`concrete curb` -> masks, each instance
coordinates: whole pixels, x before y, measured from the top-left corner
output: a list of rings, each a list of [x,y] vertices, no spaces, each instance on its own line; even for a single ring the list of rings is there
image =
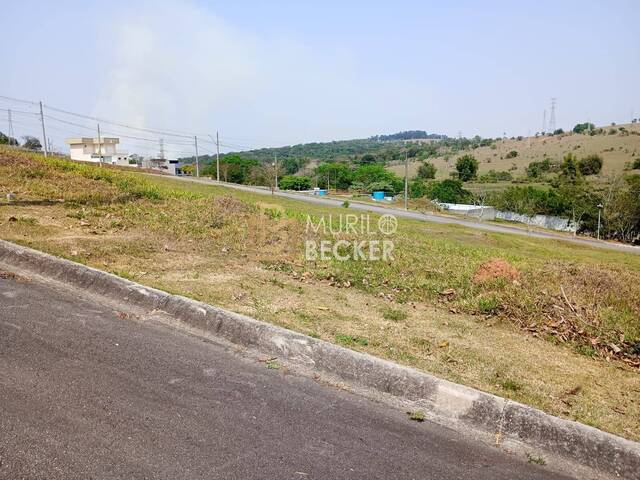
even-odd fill
[[[520,445],[592,471],[595,476],[610,475],[625,478],[637,478],[640,467],[640,444],[601,431],[579,423],[554,417],[531,407],[441,379],[428,374],[365,354],[357,352],[196,301],[141,285],[102,271],[0,240],[0,262],[12,268],[24,270],[56,280],[104,297],[140,308],[165,311],[188,325],[205,331],[232,343],[256,350],[320,372],[362,388],[394,396],[406,401],[417,402],[426,410],[429,419],[457,430],[476,432],[485,438],[494,436],[496,444]]]

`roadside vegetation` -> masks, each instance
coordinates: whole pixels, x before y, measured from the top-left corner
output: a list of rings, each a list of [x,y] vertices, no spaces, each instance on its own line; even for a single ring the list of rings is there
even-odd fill
[[[291,329],[430,372],[637,440],[640,436],[640,345],[640,256],[504,234],[481,232],[456,226],[401,220],[394,241],[394,260],[389,262],[337,261],[304,261],[304,240],[321,235],[305,230],[307,213],[317,219],[322,215],[345,213],[345,209],[305,204],[301,202],[68,161],[0,147],[0,237],[96,267],[155,287],[225,307]],[[463,185],[459,179],[449,179],[452,191]],[[356,238],[349,232],[340,232],[339,238]]]
[[[341,195],[366,201],[373,191],[381,191],[391,197],[404,195],[404,159],[408,159],[410,173],[409,192],[412,208],[436,209],[429,201],[496,206],[500,210],[528,216],[545,215],[568,219],[580,234],[629,243],[640,243],[640,125],[637,120],[628,125],[599,128],[588,122],[577,124],[569,133],[560,129],[548,134],[537,134],[533,137],[491,138],[454,138],[418,131],[376,136],[368,139],[308,144],[222,155],[221,172],[224,181],[274,187],[276,174],[280,177],[279,188],[290,190],[309,190],[315,187],[327,189]],[[213,158],[204,157],[205,162],[211,162],[203,170],[205,175],[213,175]]]

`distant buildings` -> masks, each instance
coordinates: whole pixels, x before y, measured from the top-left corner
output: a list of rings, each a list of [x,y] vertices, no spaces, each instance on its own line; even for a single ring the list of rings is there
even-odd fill
[[[81,138],[70,138],[65,141],[70,146],[70,158],[73,160],[120,165],[129,165],[129,156],[125,153],[118,153],[116,147],[119,142],[118,138],[105,137],[100,139],[83,137]]]
[[[111,137],[105,137],[100,139],[94,138],[83,137],[81,138],[70,138],[66,140],[70,150],[70,158],[73,160],[124,166],[137,167],[159,171],[171,175],[184,175],[188,174],[183,168],[185,164],[178,160],[173,160],[161,158],[147,158],[143,159],[136,155],[129,155],[125,153],[117,151],[117,144],[119,144],[119,138]]]
[[[155,170],[159,170],[170,175],[184,175],[188,174],[183,170],[185,164],[178,160],[173,160],[158,158],[150,158],[142,160],[142,168],[150,169]]]

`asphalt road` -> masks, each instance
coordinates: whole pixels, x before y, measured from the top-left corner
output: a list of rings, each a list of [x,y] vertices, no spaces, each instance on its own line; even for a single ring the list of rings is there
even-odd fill
[[[564,478],[491,447],[483,446],[439,425],[411,422],[404,412],[285,371],[266,368],[266,364],[144,317],[136,319],[126,318],[126,310],[84,299],[82,293],[34,280],[20,282],[0,274],[0,478],[5,479],[272,479],[537,479]]]
[[[590,247],[636,254],[640,254],[640,247],[631,245],[597,240],[591,238],[558,233],[551,231],[527,231],[526,229],[476,221],[467,219],[441,215],[402,210],[397,208],[380,206],[357,202],[350,202],[349,210],[368,211],[378,214],[392,214],[399,218],[407,218],[441,224],[453,224],[490,232],[505,233],[536,238],[558,240]],[[251,186],[220,182],[203,178],[185,177],[170,177],[178,180],[215,185],[266,195],[271,195],[271,191],[262,187]],[[273,194],[279,197],[288,198],[314,204],[340,207],[344,201],[305,194],[281,191],[277,191]]]

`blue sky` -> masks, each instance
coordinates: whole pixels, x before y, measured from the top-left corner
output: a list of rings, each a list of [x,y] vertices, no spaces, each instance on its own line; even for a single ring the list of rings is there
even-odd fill
[[[636,1],[527,2],[307,1],[109,1],[2,1],[0,19],[2,68],[0,95],[44,101],[48,105],[148,128],[167,129],[204,134],[219,130],[224,143],[236,148],[362,137],[410,129],[464,136],[524,135],[538,131],[551,97],[557,97],[557,125],[566,129],[588,119],[597,124],[623,123],[640,114],[640,3]],[[84,129],[51,120],[53,144]],[[15,129],[22,133],[37,126],[31,116],[17,114]],[[6,130],[5,112],[0,109],[0,130]],[[131,151],[146,144],[142,141],[128,145]],[[93,122],[63,117],[90,127]],[[0,100],[0,108],[20,108]],[[175,151],[188,148],[174,144]]]

